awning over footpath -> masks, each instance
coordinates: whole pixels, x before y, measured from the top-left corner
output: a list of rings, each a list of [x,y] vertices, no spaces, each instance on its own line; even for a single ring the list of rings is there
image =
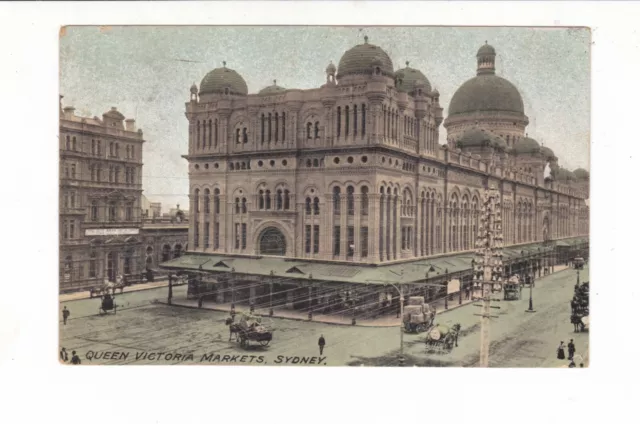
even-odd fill
[[[428,271],[430,280],[437,280],[447,273],[452,274],[470,270],[474,255],[470,252],[455,255],[422,259],[408,262],[377,266],[345,263],[325,263],[275,257],[240,257],[190,253],[160,264],[161,268],[175,270],[213,272],[234,272],[240,274],[268,277],[272,275],[277,278],[310,279],[317,281],[329,281],[343,283],[383,285],[393,283],[424,281]],[[524,251],[524,258],[538,253],[542,254],[554,250],[554,244],[537,243],[528,245],[514,246],[503,249],[503,259],[505,263],[521,259]],[[574,245],[587,242],[588,238],[578,238],[561,241]]]

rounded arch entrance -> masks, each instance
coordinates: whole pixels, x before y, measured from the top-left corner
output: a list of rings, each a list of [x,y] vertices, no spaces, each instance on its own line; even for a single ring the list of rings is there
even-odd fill
[[[274,226],[268,226],[262,230],[259,234],[257,242],[257,250],[259,255],[280,256],[286,256],[287,248],[287,244],[286,237],[280,229]]]

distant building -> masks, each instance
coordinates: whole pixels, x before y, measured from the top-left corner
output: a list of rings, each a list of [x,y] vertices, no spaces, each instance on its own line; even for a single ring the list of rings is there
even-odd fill
[[[101,119],[76,116],[74,107],[63,107],[61,102],[59,147],[60,151],[60,214],[60,291],[85,289],[107,280],[114,281],[117,275],[127,275],[139,272],[139,260],[142,256],[140,235],[141,221],[141,178],[143,145],[144,141],[142,130],[137,129],[133,119],[126,119],[115,107],[104,113]]]
[[[188,232],[189,227],[187,211],[183,211],[178,204],[176,208],[170,209],[170,213],[160,214],[161,207],[161,203],[151,203],[151,205],[157,205],[157,214],[144,218],[141,233],[144,250],[144,262],[143,266],[148,269],[157,270],[158,265],[171,259],[179,257],[187,250]]]

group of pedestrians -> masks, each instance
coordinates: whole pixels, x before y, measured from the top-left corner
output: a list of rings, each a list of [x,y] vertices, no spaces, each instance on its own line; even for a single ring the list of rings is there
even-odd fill
[[[575,340],[571,339],[567,347],[568,355],[565,359],[565,348],[564,341],[561,341],[559,346],[557,349],[557,359],[562,360],[568,359],[570,362],[569,367],[572,368],[576,367],[574,360],[575,353],[576,351],[574,341]],[[584,363],[580,363],[580,368],[584,367]]]
[[[68,354],[65,347],[62,347],[60,353],[60,360],[64,363],[69,362]],[[70,363],[74,365],[78,365],[82,363],[79,357],[76,353],[76,351],[72,351],[72,355]]]

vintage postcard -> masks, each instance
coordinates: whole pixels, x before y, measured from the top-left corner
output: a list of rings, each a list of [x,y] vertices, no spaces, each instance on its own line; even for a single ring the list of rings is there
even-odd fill
[[[589,250],[590,30],[586,28],[465,27],[127,26],[67,26],[60,32],[59,189],[59,361],[71,365],[230,365],[269,366],[589,367]]]

